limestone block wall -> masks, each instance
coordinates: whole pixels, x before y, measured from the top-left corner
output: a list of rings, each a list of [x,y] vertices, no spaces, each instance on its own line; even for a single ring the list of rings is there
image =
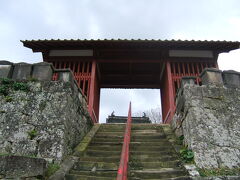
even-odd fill
[[[176,98],[176,112],[172,124],[175,133],[179,136],[184,135],[184,142],[194,153],[196,165],[201,168],[240,168],[240,113],[239,109],[240,105],[240,73],[233,71],[224,71],[224,72],[214,69],[205,69],[201,75],[202,82],[201,86],[195,84],[195,77],[186,77],[182,79],[181,87]]]
[[[59,79],[58,81],[51,81],[54,70],[51,65],[47,63],[31,64],[19,63],[21,64],[13,64],[5,61],[0,63],[0,78],[4,78],[0,80],[0,154],[6,154],[23,155],[43,158],[47,160],[61,161],[67,155],[71,154],[74,149],[92,126],[92,122],[88,113],[86,99],[82,94],[75,82],[72,73],[68,70],[61,70],[57,72]],[[11,80],[5,79],[10,78]]]

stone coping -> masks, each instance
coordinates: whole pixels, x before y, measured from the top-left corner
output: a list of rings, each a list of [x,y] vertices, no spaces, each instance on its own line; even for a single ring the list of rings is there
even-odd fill
[[[240,72],[239,72],[232,70],[225,70],[224,69],[223,74],[235,74],[240,75]]]
[[[214,68],[206,68],[201,72],[202,73],[198,76],[201,77],[205,74],[206,71],[211,72],[222,73],[222,71],[218,69]]]
[[[10,62],[5,60],[0,60],[0,65],[12,65],[14,64]]]

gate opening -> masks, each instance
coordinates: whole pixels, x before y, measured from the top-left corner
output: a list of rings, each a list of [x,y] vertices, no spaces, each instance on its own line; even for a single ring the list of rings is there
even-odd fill
[[[143,117],[145,112],[147,117],[149,117],[153,124],[154,123],[162,123],[162,113],[161,104],[160,89],[120,89],[101,88],[100,99],[100,110],[99,123],[106,123],[106,118],[113,113],[117,116],[127,116],[128,105],[131,100],[132,108],[132,116]]]

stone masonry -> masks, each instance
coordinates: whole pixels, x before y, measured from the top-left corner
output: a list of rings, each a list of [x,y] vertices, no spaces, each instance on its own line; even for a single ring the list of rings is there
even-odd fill
[[[20,83],[24,84],[28,87],[28,91],[16,90],[13,88],[9,88],[7,94],[0,94],[0,154],[8,154],[28,156],[43,158],[50,161],[60,162],[63,158],[72,153],[75,146],[78,145],[81,140],[90,129],[92,126],[92,122],[87,110],[87,105],[86,100],[77,86],[70,71],[66,70],[59,72],[59,81],[51,81],[51,77],[54,72],[51,65],[46,63],[34,64],[35,65],[25,64],[11,64],[5,62],[0,68],[0,71],[4,69],[4,73],[0,73],[1,77],[0,78],[10,78],[18,81],[11,81],[12,84]],[[1,81],[0,87],[4,88],[5,84]],[[34,76],[34,79],[29,79]],[[10,68],[9,66],[14,66]]]
[[[172,124],[176,134],[179,136],[184,135],[184,142],[194,153],[194,157],[196,165],[201,168],[240,168],[240,114],[239,110],[240,104],[240,76],[238,72],[230,71],[226,71],[222,72],[215,69],[205,69],[205,71],[201,74],[202,84],[201,86],[195,84],[195,77],[186,77],[182,79],[181,89],[179,89],[176,101],[176,112]]]

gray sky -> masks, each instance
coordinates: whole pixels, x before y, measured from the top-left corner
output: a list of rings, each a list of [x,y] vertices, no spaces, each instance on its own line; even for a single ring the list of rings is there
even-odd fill
[[[32,63],[42,61],[42,56],[38,53],[33,54],[31,50],[23,47],[19,40],[32,39],[99,39],[110,38],[143,39],[150,39],[215,40],[221,40],[240,41],[240,1],[238,0],[167,0],[0,0],[0,59],[16,62],[24,61]],[[116,114],[124,114],[127,110],[129,100],[133,100],[133,108],[143,110],[158,106],[160,102],[159,97],[159,90],[155,90],[150,92],[131,90],[102,90],[101,103],[101,119],[105,119],[106,115],[115,110]],[[240,49],[229,53],[220,55],[219,60],[219,65],[221,70],[230,69],[240,71]]]

